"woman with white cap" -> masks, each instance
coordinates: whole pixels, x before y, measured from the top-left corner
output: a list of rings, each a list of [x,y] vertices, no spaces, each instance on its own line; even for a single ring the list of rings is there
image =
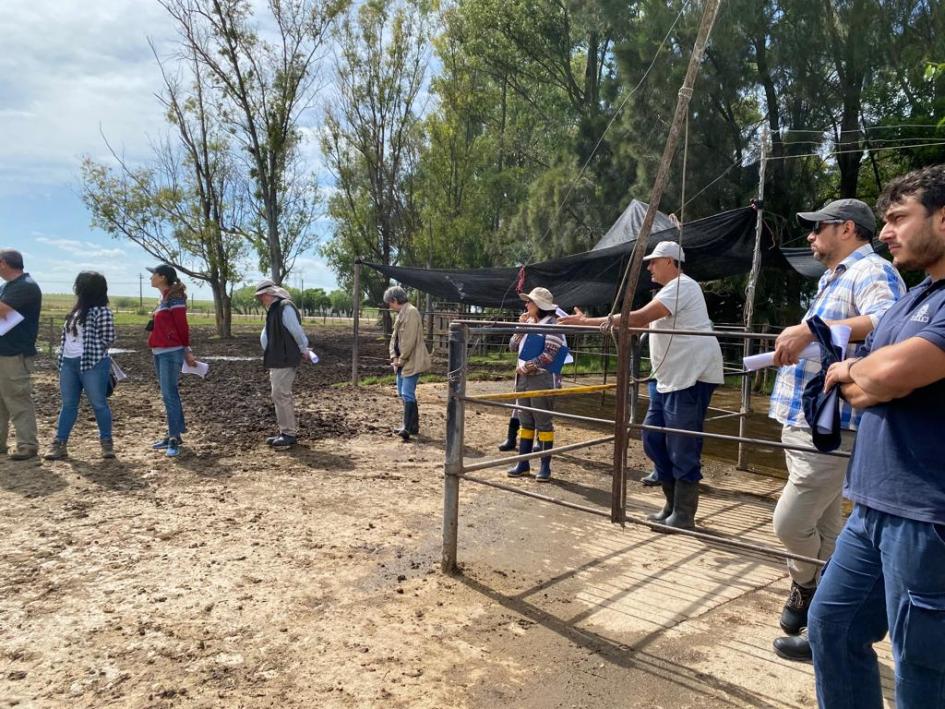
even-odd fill
[[[516,370],[516,392],[538,391],[556,388],[556,379],[560,374],[569,350],[560,334],[531,332],[514,334],[510,341],[510,349],[518,352],[518,364]],[[518,399],[518,406],[538,409],[542,411],[520,410],[519,455],[533,452],[536,437],[541,442],[543,450],[550,451],[554,444],[554,428],[552,414],[554,399],[549,396],[526,396]],[[521,293],[520,297],[526,304],[526,310],[521,321],[546,325],[556,323],[558,308],[549,289],[537,287],[527,294]],[[541,458],[540,468],[535,481],[546,482],[551,478],[550,454]],[[521,461],[506,473],[510,477],[522,477],[530,471],[529,461]]]

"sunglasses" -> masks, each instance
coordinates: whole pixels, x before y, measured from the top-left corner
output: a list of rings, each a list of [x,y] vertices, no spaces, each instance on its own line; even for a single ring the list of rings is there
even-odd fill
[[[843,224],[846,220],[825,220],[821,221],[815,222],[811,230],[811,232],[815,234],[819,234],[826,225]]]

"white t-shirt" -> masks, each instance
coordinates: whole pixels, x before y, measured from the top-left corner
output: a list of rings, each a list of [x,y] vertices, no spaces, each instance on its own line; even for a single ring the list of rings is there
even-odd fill
[[[83,326],[76,323],[76,334],[72,333],[71,329],[66,330],[62,354],[63,358],[74,358],[81,357],[84,351],[83,338]]]
[[[665,393],[682,390],[701,382],[720,384],[724,382],[722,353],[717,338],[708,336],[648,333],[652,369],[655,373],[658,392]],[[684,274],[666,284],[654,297],[670,311],[670,315],[650,323],[650,329],[701,331],[711,331],[712,327],[702,290],[697,282]]]

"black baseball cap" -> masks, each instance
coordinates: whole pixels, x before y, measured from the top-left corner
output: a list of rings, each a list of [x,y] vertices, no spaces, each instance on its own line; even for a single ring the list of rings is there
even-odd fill
[[[817,211],[809,212],[798,212],[797,217],[800,224],[807,228],[813,228],[815,223],[829,221],[845,221],[850,220],[870,233],[875,235],[876,229],[876,219],[872,210],[866,203],[856,199],[848,198],[833,201]]]
[[[167,264],[161,264],[155,267],[145,267],[149,272],[163,276],[169,285],[172,285],[178,282],[179,280],[176,270],[171,266]]]

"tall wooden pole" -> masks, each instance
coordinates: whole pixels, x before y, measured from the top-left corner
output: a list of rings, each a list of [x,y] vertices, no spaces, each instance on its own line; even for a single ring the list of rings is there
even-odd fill
[[[630,374],[630,348],[629,315],[638,284],[641,264],[663,192],[668,181],[672,161],[688,110],[694,84],[710,33],[719,9],[720,0],[706,0],[703,16],[684,80],[678,94],[676,109],[659,167],[649,199],[649,206],[635,244],[629,264],[619,323],[615,438],[611,520],[623,524],[625,520],[625,509],[623,503],[626,480],[625,459],[629,437],[628,424],[628,389]]]
[[[353,327],[352,360],[352,386],[358,386],[359,382],[359,327],[361,294],[360,283],[360,275],[361,263],[359,258],[354,264],[352,303]]]
[[[444,491],[443,538],[441,568],[444,573],[454,573],[457,568],[458,518],[459,485],[463,472],[464,426],[464,402],[460,397],[465,396],[467,341],[467,326],[452,322],[449,329],[448,370],[449,393],[446,428],[446,457],[444,471]]]
[[[759,179],[755,240],[752,263],[745,294],[744,321],[746,332],[751,332],[753,325],[753,316],[756,297],[756,291],[761,265],[761,241],[763,233],[763,208],[768,140],[767,128],[762,135],[760,151]],[[739,422],[739,437],[744,438],[747,434],[747,417],[751,410],[752,376],[742,375],[741,402]],[[744,443],[739,442],[736,467],[743,470],[747,468],[747,449]],[[744,341],[744,356],[750,355],[752,343],[747,337]]]

